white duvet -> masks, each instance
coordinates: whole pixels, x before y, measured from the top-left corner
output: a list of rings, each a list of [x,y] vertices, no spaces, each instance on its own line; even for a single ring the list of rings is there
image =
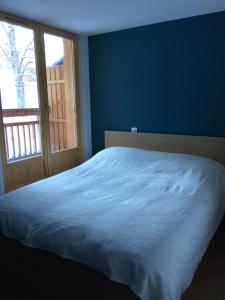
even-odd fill
[[[127,285],[143,300],[178,300],[191,281],[194,273],[223,215],[225,206],[225,167],[213,161],[204,158],[186,155],[147,151],[131,148],[114,147],[102,151],[85,163],[78,167],[4,195],[0,200],[0,232],[6,236],[15,239],[28,246],[46,249],[60,256],[83,263],[98,270],[113,280]]]

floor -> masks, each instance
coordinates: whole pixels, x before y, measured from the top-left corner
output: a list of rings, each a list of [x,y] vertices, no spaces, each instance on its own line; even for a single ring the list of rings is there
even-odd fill
[[[217,232],[214,238],[211,242],[209,247],[196,273],[192,283],[190,287],[185,294],[182,300],[225,300],[225,227],[221,226]]]

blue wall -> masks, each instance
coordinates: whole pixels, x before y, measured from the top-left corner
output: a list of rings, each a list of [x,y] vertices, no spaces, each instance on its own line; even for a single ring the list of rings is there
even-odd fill
[[[104,147],[104,130],[130,130],[130,126],[137,126],[139,131],[149,132],[202,135],[225,136],[225,12],[219,13],[151,25],[142,27],[89,37],[90,80],[91,88],[92,143],[94,153]]]

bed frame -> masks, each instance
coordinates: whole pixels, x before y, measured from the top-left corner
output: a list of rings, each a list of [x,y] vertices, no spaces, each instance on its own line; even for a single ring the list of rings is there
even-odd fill
[[[120,146],[141,148],[149,150],[158,151],[180,153],[190,154],[194,155],[201,156],[215,160],[225,165],[225,137],[217,137],[197,136],[183,135],[163,134],[149,133],[135,132],[113,131],[105,131],[105,147]]]

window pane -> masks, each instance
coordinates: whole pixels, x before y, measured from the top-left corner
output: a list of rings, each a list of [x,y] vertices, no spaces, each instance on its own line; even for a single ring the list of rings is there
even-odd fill
[[[36,61],[34,45],[34,34],[33,30],[5,22],[0,21],[0,84],[2,108],[6,150],[8,161],[16,160],[31,156],[40,155],[42,151],[41,146],[40,122],[39,113],[39,107],[37,83],[36,70]]]
[[[49,34],[44,34],[45,49],[46,67],[49,111],[50,117],[50,136],[51,150],[52,152],[77,147],[75,121],[75,110],[74,77],[74,72],[73,67],[74,63],[73,46],[73,41],[68,39]]]

